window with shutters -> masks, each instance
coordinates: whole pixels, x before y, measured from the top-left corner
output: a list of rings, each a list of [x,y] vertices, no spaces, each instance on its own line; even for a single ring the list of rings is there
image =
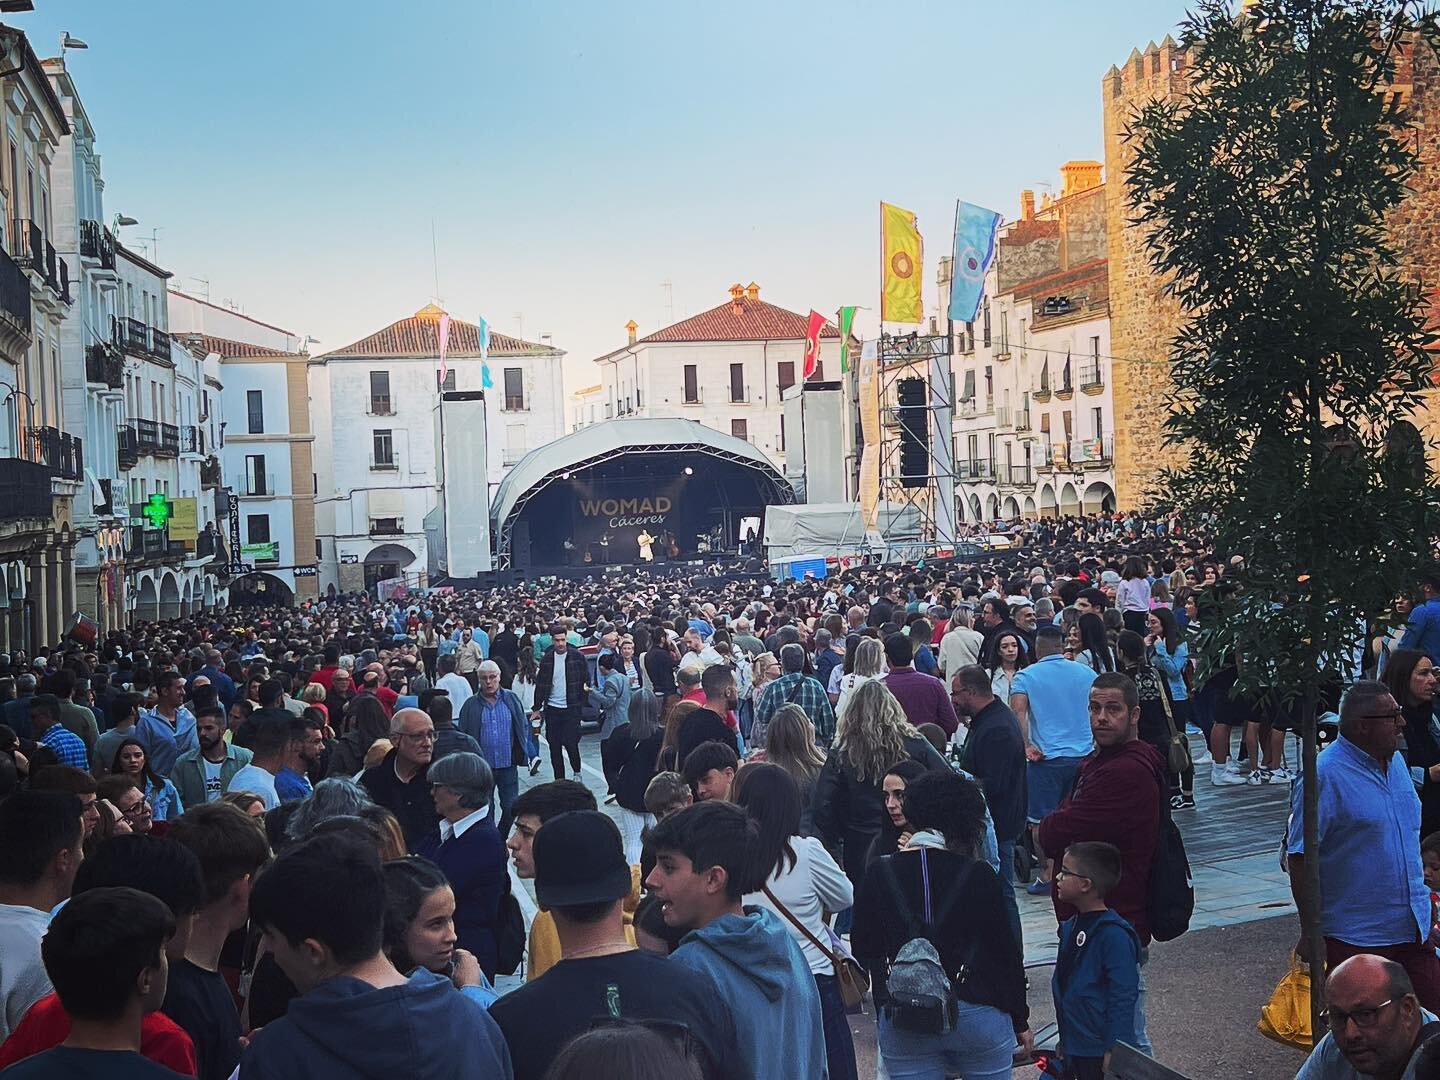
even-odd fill
[[[370,413],[374,415],[392,415],[392,404],[389,375],[388,371],[370,371],[369,375],[370,389]]]
[[[449,367],[445,373],[444,380],[439,382],[439,389],[443,392],[453,392],[457,389],[456,376],[456,370]],[[437,380],[441,379],[437,370]]]
[[[743,440],[748,441],[748,425],[746,419],[731,419],[731,435],[736,438]]]
[[[505,402],[504,408],[508,411],[522,411],[526,409],[524,389],[523,370],[519,368],[505,368],[503,373]]]
[[[696,365],[684,365],[683,374],[683,403],[695,404],[700,402],[700,394],[698,384],[698,370]]]
[[[269,514],[247,514],[246,519],[246,529],[247,543],[253,544],[258,543],[268,543],[271,539]]]
[[[743,402],[747,401],[743,363],[732,363],[729,368],[730,376],[730,402]]]
[[[251,434],[259,434],[264,432],[263,413],[263,395],[261,390],[248,390],[247,395],[247,431]]]
[[[389,470],[395,468],[393,434],[390,429],[382,429],[373,431],[372,440],[372,457],[371,466],[375,469]]]
[[[781,394],[795,383],[795,366],[793,361],[782,361],[777,363],[778,389]]]

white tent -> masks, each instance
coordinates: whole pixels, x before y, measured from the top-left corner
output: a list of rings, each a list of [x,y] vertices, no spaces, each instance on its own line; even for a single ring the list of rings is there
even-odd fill
[[[908,505],[881,506],[877,526],[878,537],[867,537],[859,505],[855,503],[828,503],[824,504],[772,505],[766,509],[764,539],[766,561],[772,566],[805,560],[871,552],[882,553],[887,545],[917,541],[920,537],[920,518],[917,509]]]

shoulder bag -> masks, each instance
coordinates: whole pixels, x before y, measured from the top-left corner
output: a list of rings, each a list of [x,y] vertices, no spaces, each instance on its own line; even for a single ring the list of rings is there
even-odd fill
[[[776,897],[767,884],[761,886],[764,894],[781,915],[795,927],[832,964],[839,989],[847,1010],[857,1007],[862,1003],[870,988],[869,974],[855,958],[846,953],[833,950],[823,943]]]
[[[1164,678],[1158,679],[1168,732],[1167,765],[1170,771],[1178,776],[1182,775],[1193,768],[1190,746],[1186,735],[1182,732],[1178,732],[1175,726],[1171,706],[1169,689]]]

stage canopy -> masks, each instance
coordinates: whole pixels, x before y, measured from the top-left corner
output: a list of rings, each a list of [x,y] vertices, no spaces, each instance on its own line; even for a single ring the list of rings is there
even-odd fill
[[[667,535],[683,555],[697,554],[701,537],[716,536],[720,549],[734,548],[741,518],[762,516],[767,506],[795,503],[795,491],[766,455],[751,444],[691,420],[672,418],[629,418],[590,425],[526,454],[509,472],[496,490],[491,513],[498,565],[511,567],[636,562],[639,554],[638,537],[642,531],[658,539]],[[665,544],[655,543],[654,553],[665,558]]]
[[[766,516],[764,535],[766,559],[772,566],[795,561],[833,556],[863,554],[867,548],[867,535],[858,503],[825,503],[778,507]],[[880,505],[876,531],[890,545],[920,538],[920,520],[918,512],[912,505]]]

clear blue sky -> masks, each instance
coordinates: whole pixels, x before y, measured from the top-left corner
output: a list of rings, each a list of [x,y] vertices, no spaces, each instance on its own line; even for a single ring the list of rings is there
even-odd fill
[[[721,303],[730,282],[759,282],[763,298],[800,311],[877,302],[880,199],[917,211],[926,240],[927,297],[959,197],[1017,217],[1019,190],[1057,181],[1063,160],[1102,158],[1101,77],[1107,67],[1173,30],[1186,9],[1182,0],[868,2],[792,0],[756,5],[640,0],[410,0],[254,0],[240,5],[208,0],[37,0],[37,12],[7,19],[27,32],[38,55],[54,55],[62,29],[90,44],[68,60],[103,153],[107,214],[122,211],[143,222],[124,231],[131,243],[159,227],[158,258],[185,288],[237,301],[249,314],[320,338],[316,352],[339,347],[421,307],[435,294],[430,222],[435,221],[441,295],[449,311],[470,321],[482,312],[499,331],[550,335],[569,352],[568,389],[593,381],[590,359],[623,343],[628,318],[648,333],[669,320],[663,281],[672,281],[676,319]]]

